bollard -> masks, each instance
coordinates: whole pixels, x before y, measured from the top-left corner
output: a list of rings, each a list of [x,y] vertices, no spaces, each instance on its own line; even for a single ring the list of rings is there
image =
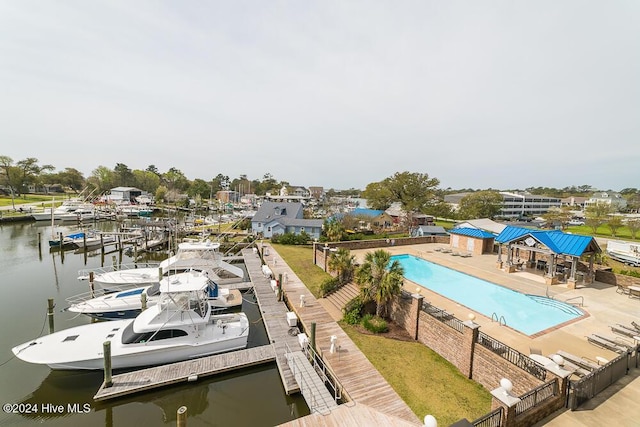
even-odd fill
[[[158,270],[159,277],[159,281],[161,281],[163,277],[163,272],[162,267],[159,267]]]
[[[105,388],[111,387],[113,384],[112,378],[111,349],[111,342],[106,340],[103,344],[104,369],[104,384]]]
[[[186,427],[187,423],[187,407],[185,406],[181,406],[177,411],[177,427]]]
[[[282,280],[282,274],[279,274],[278,277],[278,292],[277,299],[278,301],[282,301],[282,292],[283,294],[282,285],[283,285]]]
[[[310,335],[310,343],[311,347],[315,352],[316,350],[316,344],[315,340],[316,336],[316,322],[312,322],[311,324]]]
[[[147,309],[147,295],[146,290],[141,293],[141,301],[142,307],[141,307],[143,311]]]
[[[50,334],[54,332],[54,306],[55,308],[54,299],[49,297],[48,302],[48,307],[47,311],[49,323],[49,332]]]

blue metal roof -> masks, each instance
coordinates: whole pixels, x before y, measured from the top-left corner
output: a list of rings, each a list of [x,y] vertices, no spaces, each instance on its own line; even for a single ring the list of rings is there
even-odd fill
[[[455,234],[467,236],[477,238],[494,238],[495,235],[486,231],[478,229],[472,228],[462,227],[464,228],[457,228],[449,230],[449,234]]]
[[[535,230],[518,227],[508,226],[496,239],[496,243],[509,243],[515,240],[521,239],[523,236],[528,235],[547,247],[556,254],[561,254],[575,256],[580,256],[588,249],[590,245],[594,245],[595,251],[600,249],[593,237],[566,233],[559,230]]]

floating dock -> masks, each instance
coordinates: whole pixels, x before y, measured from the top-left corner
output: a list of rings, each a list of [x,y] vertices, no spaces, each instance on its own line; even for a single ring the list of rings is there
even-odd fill
[[[94,400],[99,401],[120,397],[164,386],[198,380],[199,378],[266,363],[274,361],[276,356],[274,348],[271,344],[257,347],[180,362],[143,369],[112,376],[113,385],[106,388],[104,382],[94,397]]]

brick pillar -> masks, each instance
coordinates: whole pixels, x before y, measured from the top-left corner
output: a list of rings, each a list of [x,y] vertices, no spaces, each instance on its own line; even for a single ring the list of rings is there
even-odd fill
[[[419,322],[420,314],[424,298],[422,295],[416,293],[412,295],[411,306],[409,310],[410,316],[410,328],[408,331],[415,341],[418,339]]]
[[[463,322],[465,326],[463,333],[463,345],[462,349],[463,353],[463,360],[459,370],[471,380],[473,372],[473,361],[475,349],[475,344],[477,340],[480,326],[471,320]]]

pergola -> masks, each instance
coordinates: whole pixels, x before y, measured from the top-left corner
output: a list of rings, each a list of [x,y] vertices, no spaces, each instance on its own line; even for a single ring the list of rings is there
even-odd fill
[[[545,283],[550,284],[558,283],[557,269],[560,264],[563,270],[566,262],[570,260],[571,264],[568,280],[569,285],[575,287],[578,260],[583,256],[588,256],[589,262],[589,270],[585,280],[591,281],[594,273],[593,266],[595,254],[600,253],[601,249],[593,237],[566,233],[559,230],[537,230],[508,226],[494,239],[500,246],[498,253],[498,263],[501,269],[503,265],[502,256],[502,248],[505,244],[507,248],[506,270],[512,273],[516,268],[525,264],[530,268],[536,267],[545,270]],[[558,263],[561,258],[562,264]]]

